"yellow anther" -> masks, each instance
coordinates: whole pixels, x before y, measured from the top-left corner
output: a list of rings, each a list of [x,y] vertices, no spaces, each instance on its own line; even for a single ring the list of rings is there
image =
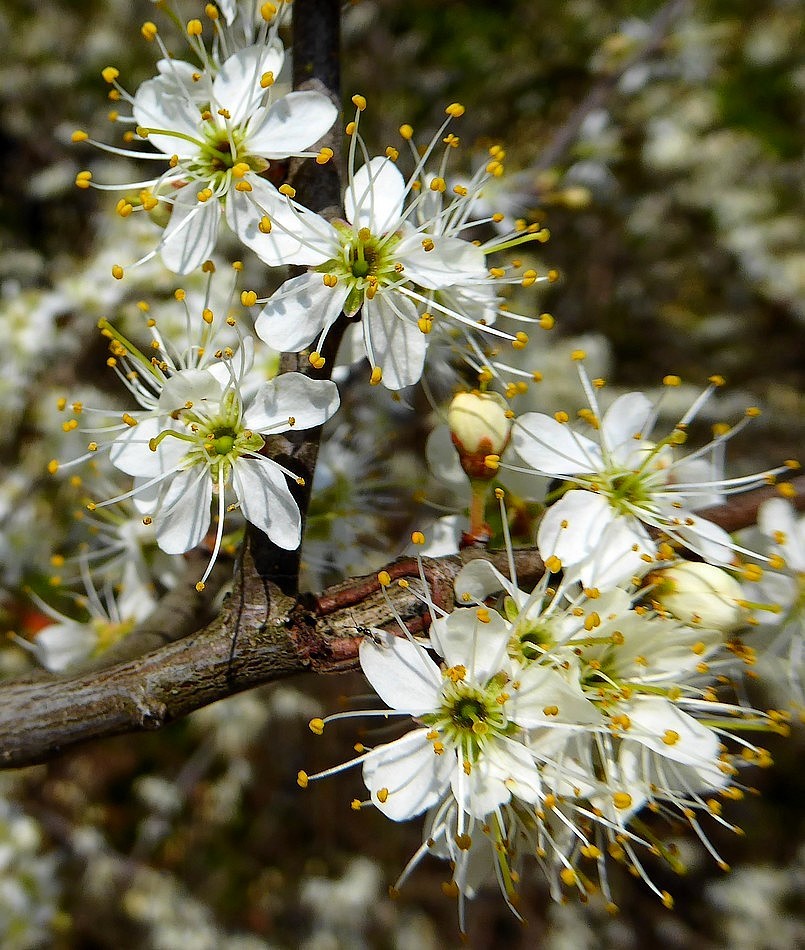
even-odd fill
[[[116,211],[118,215],[124,218],[128,217],[133,211],[133,207],[125,198],[121,198],[116,205]]]
[[[538,275],[536,271],[532,269],[528,269],[530,270],[525,271],[522,277],[522,284],[525,288],[531,286],[536,282]]]
[[[429,252],[433,250],[435,246],[433,241],[431,238],[423,239],[421,243],[424,251]]]
[[[71,136],[71,141],[75,143],[86,141],[89,137],[85,131],[81,130],[75,130]]]
[[[388,788],[384,787],[377,791],[376,796],[380,803],[384,803],[387,801],[389,794]]]
[[[112,66],[106,66],[101,72],[102,78],[109,84],[113,83],[119,75],[119,70]]]
[[[663,377],[663,385],[670,387],[679,387],[681,384],[681,378],[677,375],[670,374]]]
[[[580,362],[586,359],[587,355],[586,351],[582,349],[576,349],[571,352],[571,360],[578,362]]]
[[[253,188],[250,182],[246,180],[240,180],[235,186],[235,190],[242,193],[246,192],[251,192]]]
[[[334,152],[332,148],[326,146],[321,148],[315,160],[317,164],[322,165],[326,164],[334,157]]]
[[[522,331],[518,331],[515,336],[515,338],[512,342],[512,346],[514,349],[521,350],[525,348],[529,341],[528,335]]]
[[[134,427],[138,424],[136,419],[128,413],[124,412],[121,417],[123,422],[130,427]]]
[[[75,184],[78,188],[85,189],[89,188],[92,177],[92,173],[89,171],[81,171],[76,175]]]
[[[440,193],[444,193],[446,189],[446,184],[445,180],[441,177],[437,176],[431,180],[429,187],[431,191]]]
[[[376,365],[372,370],[370,378],[370,385],[377,385],[381,382],[382,378],[382,369]]]
[[[232,168],[232,175],[236,178],[241,178],[248,173],[251,169],[247,162],[237,162]]]
[[[266,2],[261,5],[260,12],[263,19],[267,22],[271,22],[276,15],[277,11],[277,7],[274,3]]]
[[[413,544],[419,545],[423,545],[425,542],[425,535],[420,531],[414,531],[411,535],[411,540]]]
[[[559,573],[562,569],[562,563],[560,558],[555,555],[550,555],[545,561],[546,569],[551,573]]]
[[[419,318],[417,322],[420,331],[424,334],[428,334],[432,331],[433,323],[433,316],[429,313],[423,313]]]
[[[490,274],[494,279],[499,279],[504,277],[506,273],[505,269],[500,267],[493,267],[488,270]]]
[[[208,201],[213,195],[213,191],[209,187],[205,187],[197,192],[197,200],[201,203]]]
[[[464,106],[457,102],[455,102],[448,105],[445,109],[446,114],[452,117],[461,117],[466,111]]]
[[[557,716],[559,713],[559,707],[555,705],[548,705],[543,708],[543,714],[547,716]]]
[[[669,729],[664,732],[662,739],[663,743],[669,746],[672,746],[676,744],[680,741],[680,734],[673,730]]]
[[[484,467],[492,471],[496,471],[499,469],[500,461],[500,455],[496,454],[489,454],[484,457]]]
[[[476,611],[476,616],[478,620],[482,623],[487,624],[491,622],[491,617],[489,611],[486,607],[479,607]]]
[[[777,491],[782,497],[790,500],[797,497],[797,489],[789,482],[784,482],[777,485]]]
[[[155,23],[151,21],[147,21],[141,25],[141,34],[146,41],[153,42],[158,34],[158,29]]]
[[[261,233],[266,234],[271,233],[272,225],[269,217],[264,215],[261,218],[258,224],[258,229]]]
[[[322,278],[324,285],[330,288],[334,288],[338,284],[338,279],[337,275],[333,274],[324,274]]]
[[[386,157],[392,161],[396,161],[399,156],[399,150],[391,146],[386,146],[385,153]]]
[[[402,138],[406,140],[411,140],[413,136],[414,132],[413,127],[408,124],[404,124],[399,127],[399,132]]]
[[[389,573],[385,570],[379,572],[377,576],[378,581],[382,587],[387,587],[391,585],[391,578]]]
[[[323,368],[326,361],[324,357],[317,351],[312,351],[309,356],[308,359],[310,363],[314,368],[319,369]]]
[[[286,183],[284,183],[278,189],[280,193],[290,198],[294,198],[296,194],[296,191],[293,187]]]
[[[49,474],[54,475],[56,474],[59,468],[59,462],[55,459],[51,459],[48,464],[47,467]]]
[[[241,304],[245,307],[250,307],[255,305],[257,301],[257,296],[256,292],[252,291],[243,291],[241,294]]]
[[[204,590],[206,585],[202,581],[198,581],[195,585],[195,587],[196,591],[200,593]]]
[[[202,318],[208,325],[212,323],[214,319],[214,314],[212,310],[208,308],[204,308],[202,312]]]
[[[299,770],[297,774],[297,784],[302,788],[307,788],[309,781],[309,777],[307,773],[303,770]]]
[[[629,808],[632,803],[632,796],[625,792],[616,792],[613,796],[613,803],[617,809],[622,810]]]
[[[113,265],[111,272],[113,277],[117,280],[121,280],[124,275],[124,271],[121,265]]]
[[[564,867],[560,872],[560,876],[563,882],[568,886],[572,886],[576,884],[577,880],[576,872],[572,868]]]
[[[557,422],[561,424],[566,424],[569,420],[569,414],[565,411],[560,410],[554,413],[554,417]]]
[[[317,717],[310,720],[308,725],[311,732],[317,735],[322,735],[324,730],[325,723],[324,723],[323,719]]]
[[[762,413],[762,411],[759,407],[751,406],[746,409],[745,414],[748,418],[755,418],[759,417]]]
[[[212,3],[207,3],[205,6],[205,13],[209,19],[215,21],[219,19],[219,15],[218,8]]]
[[[194,18],[187,22],[187,34],[192,37],[201,36],[203,31],[203,23],[198,19]]]

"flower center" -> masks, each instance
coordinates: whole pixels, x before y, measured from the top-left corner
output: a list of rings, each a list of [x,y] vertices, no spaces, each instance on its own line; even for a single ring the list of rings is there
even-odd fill
[[[473,763],[490,739],[515,733],[519,727],[509,721],[504,708],[509,695],[503,690],[509,678],[503,673],[497,674],[484,686],[475,685],[466,681],[466,669],[460,665],[445,671],[441,705],[436,713],[421,717],[424,723],[432,727],[430,735],[434,741],[460,748],[465,759]]]
[[[365,297],[372,299],[379,288],[392,282],[398,275],[401,269],[394,256],[394,250],[401,240],[398,234],[375,236],[366,226],[357,230],[345,222],[333,222],[339,233],[340,250],[337,255],[319,266],[316,270],[346,283],[351,288],[344,309],[349,316],[356,313],[363,303]]]

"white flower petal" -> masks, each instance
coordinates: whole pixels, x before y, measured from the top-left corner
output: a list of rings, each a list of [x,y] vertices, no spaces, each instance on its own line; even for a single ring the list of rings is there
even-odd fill
[[[341,313],[349,290],[342,281],[332,289],[323,283],[321,274],[309,272],[287,280],[269,299],[255,322],[255,333],[268,345],[281,352],[298,352],[311,344],[322,331],[333,323]]]
[[[181,187],[174,201],[170,218],[159,245],[162,260],[166,267],[177,274],[187,274],[199,267],[211,256],[215,248],[221,215],[220,202],[215,197],[201,203],[197,197],[199,183],[192,183]]]
[[[484,686],[492,676],[508,666],[507,649],[511,631],[510,626],[497,612],[489,609],[487,623],[480,620],[476,608],[458,608],[445,618],[435,618],[431,626],[431,639],[434,649],[443,657],[448,667],[465,666],[468,680]]]
[[[458,454],[453,443],[449,427],[445,425],[438,425],[432,431],[427,439],[425,447],[425,455],[428,466],[434,475],[443,483],[458,493],[466,493],[469,489],[469,480],[460,463]]]
[[[541,785],[538,769],[529,752],[521,743],[501,737],[487,746],[479,757],[472,765],[469,775],[465,774],[463,768],[455,770],[451,779],[453,793],[460,807],[477,819],[482,820],[497,808],[511,800],[513,794],[530,803],[539,801]]]
[[[152,478],[160,474],[167,474],[173,470],[187,452],[188,443],[171,436],[162,439],[155,452],[150,450],[149,442],[165,430],[182,431],[178,424],[162,423],[157,419],[146,419],[135,426],[127,428],[117,436],[110,449],[110,460],[115,467],[130,475]]]
[[[468,242],[455,238],[435,236],[431,238],[434,246],[432,250],[426,252],[422,244],[422,234],[417,235],[403,242],[397,250],[398,257],[404,265],[406,276],[416,283],[431,289],[439,289],[457,284],[460,280],[486,279],[486,258],[482,250]]]
[[[203,540],[210,523],[210,504],[212,496],[212,481],[206,468],[197,466],[187,471],[178,473],[173,477],[162,495],[154,516],[157,544],[167,554],[181,554],[193,549]]]
[[[587,490],[572,490],[546,510],[538,530],[537,543],[541,555],[544,560],[552,556],[558,557],[564,566],[572,566],[584,560],[593,553],[607,525],[613,520],[614,514],[606,497]]]
[[[234,126],[241,123],[253,113],[262,100],[265,92],[260,83],[263,74],[270,71],[275,77],[279,76],[284,60],[284,49],[278,41],[268,45],[261,43],[237,51],[224,62],[213,83],[213,94],[215,102],[215,111],[220,108],[228,110],[230,114],[229,123]]]
[[[320,93],[312,91],[297,91],[290,93],[271,105],[255,130],[249,132],[248,143],[249,151],[269,159],[279,159],[296,155],[307,150],[331,128],[339,113],[330,100]]]
[[[295,209],[272,185],[250,172],[244,177],[253,190],[245,192],[230,189],[226,202],[226,216],[228,225],[240,240],[249,247],[266,263],[272,266],[291,264],[317,265],[328,259],[333,252],[334,230],[330,224],[314,212]],[[260,223],[265,216],[272,224],[268,234],[260,230]]]
[[[671,509],[668,513],[669,520],[672,520],[673,532],[692,550],[699,554],[705,561],[718,565],[729,565],[734,557],[733,544],[729,534],[719,526],[692,513],[677,509]],[[677,525],[677,519],[682,523]]]
[[[167,380],[160,394],[158,405],[160,412],[168,415],[177,410],[184,408],[189,404],[195,406],[202,403],[219,403],[222,397],[223,389],[220,380],[207,370],[187,369],[176,374]]]
[[[608,590],[630,580],[634,576],[642,576],[653,565],[644,559],[647,554],[651,558],[656,551],[656,545],[642,524],[632,517],[617,516],[606,525],[600,539],[589,556],[579,567],[579,576],[584,587],[593,587],[603,590]]]
[[[718,785],[724,783],[724,773],[718,768],[720,741],[718,736],[713,730],[702,724],[665,698],[657,696],[641,697],[631,704],[628,711],[630,726],[623,742],[638,742],[662,757],[693,767],[704,781]]]
[[[805,571],[805,524],[799,522],[790,503],[781,498],[774,498],[763,503],[758,512],[758,526],[762,532],[773,540],[779,531],[784,537],[779,546],[788,568],[793,571],[801,572]]]
[[[409,733],[396,741],[374,749],[363,763],[363,779],[371,794],[372,801],[381,812],[394,821],[404,821],[424,812],[439,799],[448,784],[451,772],[455,766],[455,757],[448,754],[435,755],[432,744],[426,738],[428,730],[423,728]],[[383,802],[377,795],[383,789]]]
[[[512,442],[517,452],[527,464],[542,474],[560,476],[588,473],[600,470],[602,463],[600,447],[593,441],[573,431],[568,425],[560,423],[550,416],[539,413],[526,413],[518,418],[512,432]]]
[[[643,393],[636,392],[622,394],[613,402],[604,415],[601,425],[601,439],[605,449],[618,464],[625,464],[635,449],[639,448],[640,442],[635,436],[645,436],[645,430],[653,414],[653,406]]]
[[[505,591],[514,598],[518,605],[522,604],[527,596],[514,585],[511,580],[504,575],[488,561],[479,557],[463,567],[455,579],[454,585],[457,603],[477,602],[482,604],[491,594]]]
[[[232,474],[233,487],[244,517],[267,535],[274,544],[286,550],[294,550],[299,547],[301,539],[301,516],[298,505],[291,493],[285,476],[279,467],[268,459],[251,459],[242,457],[233,465]]]
[[[567,680],[555,670],[531,664],[518,677],[520,688],[512,692],[506,708],[511,719],[521,726],[531,728],[547,725],[557,726],[564,725],[595,724],[601,722],[601,714],[585,696],[578,682]],[[559,712],[552,715],[546,714],[545,708],[557,707]]]
[[[138,126],[149,129],[168,130],[199,140],[200,113],[198,108],[188,97],[172,94],[177,92],[177,84],[172,76],[162,75],[141,83],[135,95],[132,110]],[[149,133],[148,140],[155,148],[169,156],[176,154],[181,158],[188,158],[198,154],[200,146],[176,135]]]
[[[377,636],[377,642],[367,636],[361,643],[359,653],[362,670],[374,690],[387,706],[399,712],[405,712],[415,716],[434,711],[440,704],[443,680],[440,670],[427,654],[424,648],[403,637],[387,634]]]
[[[50,672],[61,673],[70,667],[87,659],[98,645],[98,635],[92,625],[73,622],[51,624],[39,631],[30,646],[38,661]]]
[[[388,294],[380,293],[372,300],[366,299],[364,303],[363,321],[364,339],[369,359],[373,366],[379,366],[383,373],[382,382],[388,389],[399,390],[416,382],[421,378],[427,347],[427,336],[420,331],[417,325],[417,311],[413,303],[398,293]]]
[[[331,380],[313,380],[299,373],[285,373],[261,385],[243,416],[244,427],[260,433],[269,431],[302,430],[321,425],[337,411],[340,403],[337,386]],[[288,422],[292,417],[293,425]]]
[[[404,178],[395,164],[385,157],[375,157],[357,171],[351,179],[345,193],[344,201],[347,220],[357,229],[367,227],[373,235],[378,236],[397,228],[401,219],[406,188]]]

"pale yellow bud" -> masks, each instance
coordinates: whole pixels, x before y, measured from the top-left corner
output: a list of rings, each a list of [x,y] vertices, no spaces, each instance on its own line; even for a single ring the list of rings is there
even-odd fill
[[[496,470],[486,465],[486,459],[493,455],[499,457],[505,449],[510,439],[512,423],[508,406],[504,399],[496,393],[469,392],[456,394],[448,409],[447,418],[453,443],[458,452],[462,467],[470,478],[488,480],[496,477]]]
[[[739,604],[743,596],[742,589],[734,577],[722,569],[710,564],[697,562],[685,562],[651,576],[657,585],[652,593],[653,598],[676,618],[692,625],[728,633],[735,629],[742,622],[742,609]]]

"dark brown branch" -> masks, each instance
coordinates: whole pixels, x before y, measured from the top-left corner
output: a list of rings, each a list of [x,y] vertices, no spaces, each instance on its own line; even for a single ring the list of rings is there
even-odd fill
[[[303,671],[336,672],[356,667],[361,625],[393,628],[397,624],[375,576],[348,581],[326,592],[319,601],[312,597],[296,600],[283,594],[275,585],[258,577],[247,553],[236,575],[234,589],[217,619],[206,628],[137,659],[67,679],[10,683],[0,691],[0,767],[17,767],[46,761],[77,742],[125,733],[157,729],[201,707],[244,690]],[[416,561],[409,558],[388,567],[393,577],[409,581],[410,587],[392,585],[388,596],[399,616],[415,630],[427,627],[426,609],[412,589],[421,589]],[[464,562],[479,555],[477,551],[426,562],[426,577],[435,603],[445,609],[452,609],[452,582]],[[524,583],[532,583],[542,572],[542,563],[533,551],[521,552],[517,562]]]
[[[416,560],[406,557],[386,567],[393,582],[387,590],[392,610],[375,575],[346,580],[318,596],[289,597],[270,582],[257,576],[248,551],[236,574],[234,589],[217,618],[206,628],[137,659],[70,678],[10,683],[0,689],[0,766],[15,767],[46,761],[71,745],[96,738],[158,728],[201,707],[241,691],[304,671],[322,673],[339,672],[355,668],[362,626],[396,629],[395,611],[413,632],[428,628],[427,609],[414,592],[422,589]],[[473,547],[455,556],[424,560],[424,572],[433,603],[445,610],[453,609],[453,581],[461,567],[471,559],[486,555],[506,574],[506,554]],[[732,532],[755,523],[759,505],[777,492],[772,487],[737,497],[730,504],[701,513]],[[545,570],[535,550],[516,551],[517,580],[525,589],[533,585]],[[791,483],[798,493],[792,502],[798,510],[805,510],[805,476]],[[159,618],[153,617],[147,625],[153,630]]]
[[[317,91],[329,97],[339,109],[339,119],[318,146],[329,146],[333,151],[333,158],[323,166],[309,160],[292,163],[289,178],[300,200],[305,206],[328,217],[341,213],[340,147],[341,143],[340,80],[340,0],[297,0],[293,7],[293,83],[295,89]],[[295,473],[304,482],[290,486],[304,522],[310,499],[322,428],[296,433],[291,432],[268,439],[264,453]],[[251,527],[249,534],[249,544],[258,576],[271,580],[285,593],[292,596],[297,593],[301,550],[289,551],[278,547],[259,531]],[[329,379],[346,323],[342,318],[329,332],[324,349],[325,364],[320,371],[312,367],[308,359],[309,351],[282,354],[279,373],[298,372],[319,379]]]

